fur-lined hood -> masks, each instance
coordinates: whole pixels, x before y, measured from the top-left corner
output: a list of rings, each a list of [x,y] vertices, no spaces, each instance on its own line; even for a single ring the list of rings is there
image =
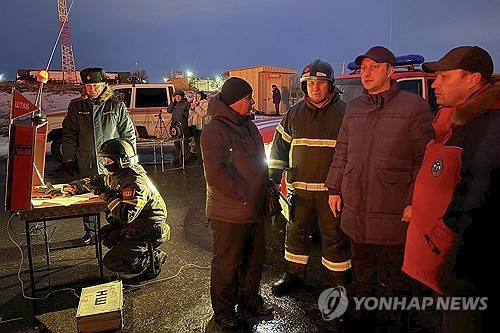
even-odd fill
[[[481,114],[485,112],[496,108],[500,109],[500,74],[493,76],[492,80],[482,93],[481,91],[478,96],[471,99],[457,108],[455,112],[452,113],[452,123],[456,125],[463,125],[469,123]]]
[[[101,96],[100,95],[99,100],[104,101],[104,102],[111,98],[114,94],[114,90],[108,85],[106,83],[105,89]],[[81,95],[82,93],[82,99],[90,98],[89,97],[84,86],[82,89]]]

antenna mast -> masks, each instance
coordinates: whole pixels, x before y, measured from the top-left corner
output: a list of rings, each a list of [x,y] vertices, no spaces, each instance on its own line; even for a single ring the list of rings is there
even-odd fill
[[[60,24],[61,32],[61,39],[60,41],[62,57],[62,63],[63,83],[68,83],[73,84],[77,83],[77,76],[75,63],[72,46],[68,17],[68,11],[66,5],[66,0],[57,0],[58,10],[58,15]]]

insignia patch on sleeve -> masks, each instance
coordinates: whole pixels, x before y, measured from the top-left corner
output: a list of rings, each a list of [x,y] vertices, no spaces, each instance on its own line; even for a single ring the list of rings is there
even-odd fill
[[[135,196],[135,192],[136,192],[135,188],[126,188],[122,189],[122,199],[125,200],[130,200],[134,198]]]

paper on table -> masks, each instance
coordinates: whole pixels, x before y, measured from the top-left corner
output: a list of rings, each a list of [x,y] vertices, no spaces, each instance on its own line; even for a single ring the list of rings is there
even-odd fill
[[[44,203],[50,203],[48,204],[67,206],[93,198],[98,197],[92,193],[86,193],[84,194],[75,195],[67,197],[44,198],[32,198],[32,203],[34,207],[40,206]]]

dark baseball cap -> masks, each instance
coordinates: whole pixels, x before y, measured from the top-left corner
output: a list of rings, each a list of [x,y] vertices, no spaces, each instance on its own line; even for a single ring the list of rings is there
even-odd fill
[[[184,91],[180,90],[178,90],[172,95],[174,96],[178,95],[182,97],[183,99],[185,96],[185,95]]]
[[[483,49],[477,46],[460,46],[451,50],[439,60],[434,62],[425,62],[422,64],[422,68],[425,72],[448,71],[448,70],[461,69],[474,73],[479,73],[489,81],[491,79],[493,72],[493,61],[489,53]]]
[[[382,46],[375,46],[371,48],[363,55],[359,55],[355,60],[355,64],[359,66],[365,58],[368,58],[378,63],[382,63],[386,62],[390,64],[390,65],[394,65],[395,60],[395,56],[394,55],[391,51],[386,48]]]

